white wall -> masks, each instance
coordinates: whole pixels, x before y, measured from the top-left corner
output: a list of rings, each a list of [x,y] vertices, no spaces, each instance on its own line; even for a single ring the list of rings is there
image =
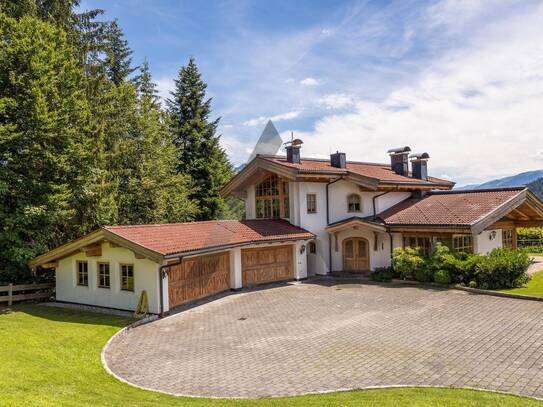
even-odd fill
[[[340,181],[330,185],[329,189],[330,215],[330,223],[334,223],[353,216],[364,217],[373,215],[373,197],[382,194],[382,191],[374,192],[361,192],[356,184],[345,181]],[[377,214],[406,199],[412,195],[408,192],[399,192],[393,191],[376,198],[376,212]],[[361,212],[348,212],[347,196],[354,193],[361,196]]]
[[[502,248],[502,229],[497,229],[495,230],[488,230],[484,231],[477,235],[477,241],[475,245],[474,250],[478,253],[483,254],[487,254],[493,250],[497,248]],[[495,232],[495,237],[491,240],[490,238],[493,232]]]
[[[245,207],[245,213],[246,219],[255,219],[256,215],[256,209],[255,204],[256,206],[255,197],[255,186],[253,185],[249,185],[246,190]]]
[[[361,228],[356,229],[348,229],[338,233],[338,250],[336,251],[334,238],[332,238],[332,271],[339,271],[343,270],[343,240],[353,237],[358,237],[367,238],[369,245],[370,267],[372,270],[378,267],[385,267],[391,265],[390,238],[387,233],[377,233],[377,250],[375,250],[374,237],[373,231]]]
[[[142,291],[146,289],[148,297],[150,313],[159,313],[158,264],[147,259],[136,259],[133,252],[127,249],[119,247],[112,248],[108,243],[102,243],[102,255],[98,257],[87,257],[82,251],[59,261],[56,270],[56,300],[128,310],[135,310]],[[135,292],[121,291],[120,286],[120,263],[134,264],[134,280]],[[110,262],[110,280],[111,288],[98,288],[97,262]],[[77,264],[78,260],[88,262],[88,286],[77,286]],[[167,294],[167,279],[165,279],[166,285]]]

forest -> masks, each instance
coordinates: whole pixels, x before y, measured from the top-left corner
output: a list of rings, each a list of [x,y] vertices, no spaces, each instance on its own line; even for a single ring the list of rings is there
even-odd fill
[[[106,21],[103,10],[79,10],[79,0],[0,0],[0,283],[29,281],[32,277],[26,262],[35,256],[104,225],[182,222],[196,220],[239,218],[242,212],[240,202],[221,199],[219,192],[235,171],[220,143],[217,127],[220,119],[213,117],[211,99],[206,97],[206,85],[194,59],[182,55],[178,58],[187,63],[179,69],[174,89],[167,100],[160,99],[149,68],[152,61],[133,61],[131,49],[117,21]]]

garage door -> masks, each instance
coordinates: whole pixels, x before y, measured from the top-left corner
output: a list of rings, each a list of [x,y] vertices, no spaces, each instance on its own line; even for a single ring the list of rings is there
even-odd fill
[[[289,279],[294,278],[293,265],[293,245],[248,249],[242,250],[242,280],[243,286],[248,286],[262,283]]]
[[[171,308],[181,304],[226,290],[230,289],[230,265],[228,252],[186,259],[180,264],[170,268],[168,274],[169,306]]]

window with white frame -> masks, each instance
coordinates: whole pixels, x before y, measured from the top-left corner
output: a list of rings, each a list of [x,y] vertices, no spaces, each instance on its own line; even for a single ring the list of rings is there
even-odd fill
[[[360,195],[356,194],[350,194],[347,198],[348,208],[348,212],[360,212],[361,210],[361,199]]]
[[[85,261],[77,261],[76,268],[77,266],[77,285],[82,286],[88,286],[88,263]]]
[[[98,287],[103,288],[109,288],[111,287],[110,282],[110,264],[105,262],[99,262],[98,265]]]
[[[312,214],[317,213],[317,199],[316,194],[308,194],[306,195],[307,205],[307,212],[308,214]]]

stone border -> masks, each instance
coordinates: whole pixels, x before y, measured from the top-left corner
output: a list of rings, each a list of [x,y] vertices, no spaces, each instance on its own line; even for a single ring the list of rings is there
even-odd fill
[[[462,285],[456,285],[451,288],[476,294],[493,296],[507,298],[519,299],[523,300],[536,301],[543,302],[543,297],[539,297],[535,296],[519,294],[503,292],[498,291],[481,289],[461,286]]]

